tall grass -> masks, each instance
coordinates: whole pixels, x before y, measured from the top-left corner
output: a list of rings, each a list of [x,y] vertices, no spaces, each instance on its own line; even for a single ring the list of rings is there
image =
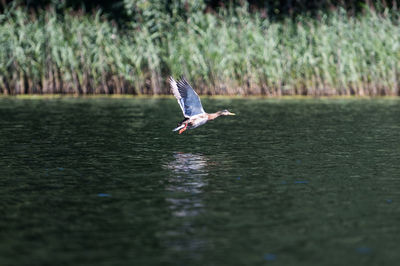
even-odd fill
[[[329,14],[323,14],[317,19],[299,17],[281,22],[272,22],[258,13],[248,13],[247,8],[225,9],[218,13],[191,12],[184,18],[177,17],[158,20],[162,25],[151,23],[134,23],[122,30],[103,18],[100,11],[93,15],[66,11],[61,16],[51,9],[37,13],[13,7],[0,16],[0,93],[6,94],[43,93],[70,93],[81,94],[104,93],[155,94],[168,93],[167,77],[183,75],[203,94],[220,94],[307,95],[399,95],[400,61],[400,19],[397,14],[387,11],[379,14],[368,10],[360,17],[351,17],[340,9]]]

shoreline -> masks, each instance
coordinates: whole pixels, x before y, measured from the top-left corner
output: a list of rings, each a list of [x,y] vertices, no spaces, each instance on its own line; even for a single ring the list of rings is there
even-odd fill
[[[261,99],[270,100],[309,100],[313,99],[317,100],[330,99],[335,100],[333,99],[341,100],[345,99],[354,100],[376,100],[380,99],[387,100],[400,100],[400,96],[368,96],[348,95],[316,96],[292,95],[276,96],[254,95],[199,95],[201,99],[252,99],[257,100]],[[26,94],[24,95],[18,94],[16,95],[0,95],[0,99],[33,99],[31,100],[40,99],[65,99],[69,98],[80,99],[175,99],[173,95],[140,95],[118,94],[113,95],[99,94],[88,95],[68,94]]]

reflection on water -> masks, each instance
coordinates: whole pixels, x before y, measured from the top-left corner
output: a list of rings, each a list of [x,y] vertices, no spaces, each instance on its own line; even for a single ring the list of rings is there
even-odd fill
[[[187,173],[191,171],[202,171],[207,164],[207,162],[204,156],[203,155],[188,153],[183,153],[177,152],[175,153],[174,154],[174,160],[167,165],[168,168],[179,174],[179,173],[183,172]]]
[[[206,245],[206,241],[199,237],[194,236],[187,238],[188,232],[194,232],[196,227],[193,223],[193,218],[197,216],[204,208],[204,204],[202,198],[203,189],[207,184],[204,179],[208,174],[207,167],[207,160],[203,155],[197,154],[177,152],[173,154],[173,159],[164,166],[169,170],[170,174],[168,177],[166,189],[169,193],[166,199],[173,216],[177,219],[177,225],[173,229],[166,232],[171,238],[165,244],[170,249],[179,252],[183,251],[193,260],[202,258],[198,252],[201,247]]]
[[[178,152],[173,155],[174,159],[164,166],[173,172],[173,174],[169,176],[168,181],[167,191],[172,192],[170,197],[166,199],[171,205],[170,207],[173,211],[174,215],[179,217],[190,216],[194,216],[198,214],[203,205],[201,198],[202,189],[206,184],[204,177],[208,175],[206,168],[207,164],[207,160],[203,155],[187,153],[180,153]]]

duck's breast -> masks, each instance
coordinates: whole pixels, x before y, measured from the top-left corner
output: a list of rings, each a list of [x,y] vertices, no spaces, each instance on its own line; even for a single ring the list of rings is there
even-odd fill
[[[207,115],[201,114],[194,116],[190,119],[189,125],[191,129],[198,127],[204,124],[208,121],[208,119]]]

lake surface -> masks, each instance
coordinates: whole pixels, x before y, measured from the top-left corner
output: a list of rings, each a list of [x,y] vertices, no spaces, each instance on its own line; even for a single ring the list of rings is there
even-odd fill
[[[96,98],[26,99],[0,98],[0,265],[303,265],[397,265],[400,260],[400,100],[305,100],[227,99],[202,99],[204,108],[210,112],[227,108],[238,116],[223,117],[180,135],[171,131],[182,118],[178,105],[174,99]]]

